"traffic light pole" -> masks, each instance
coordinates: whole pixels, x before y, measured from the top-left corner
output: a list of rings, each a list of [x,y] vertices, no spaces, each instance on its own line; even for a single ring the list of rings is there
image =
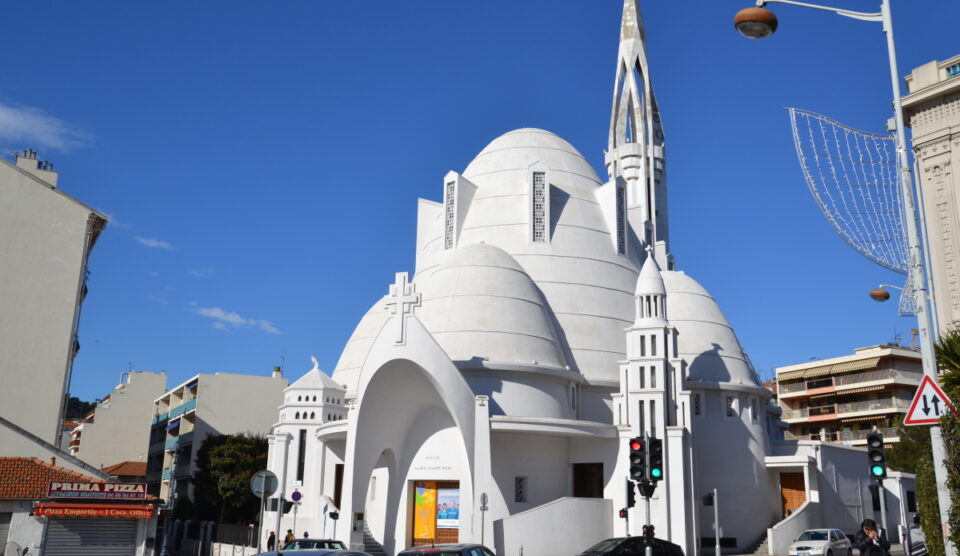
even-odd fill
[[[885,531],[889,540],[889,530],[887,529],[886,508],[886,493],[882,479],[877,479],[878,487],[877,491],[880,503],[881,519],[881,528]]]
[[[651,520],[650,497],[648,496],[644,496],[645,507],[646,517],[646,523],[648,527],[651,525]],[[645,550],[645,556],[653,556],[652,551],[652,542],[650,542],[650,539],[647,539]]]
[[[721,547],[720,540],[719,521],[718,498],[718,493],[717,488],[713,488],[713,498],[715,525],[715,556],[721,556]]]

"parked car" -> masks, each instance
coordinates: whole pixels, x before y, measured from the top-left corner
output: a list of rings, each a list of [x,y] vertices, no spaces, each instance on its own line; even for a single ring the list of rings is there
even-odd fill
[[[790,556],[853,556],[852,544],[850,540],[842,531],[835,529],[813,529],[803,531],[789,547],[788,552]]]
[[[494,552],[482,545],[474,544],[459,543],[457,544],[442,544],[419,546],[408,548],[396,556],[494,556]]]
[[[639,536],[633,537],[621,537],[606,539],[582,552],[577,556],[642,556],[646,554],[647,538]],[[684,556],[682,548],[678,545],[662,539],[652,538],[652,556]]]
[[[292,549],[290,550],[282,549],[279,551],[259,553],[255,556],[283,556],[287,554],[294,554],[297,556],[371,556],[370,554],[358,551],[321,549]]]
[[[296,539],[287,543],[282,546],[281,550],[323,549],[338,550],[346,550],[347,546],[341,541],[330,539],[321,539],[304,538],[300,539]]]

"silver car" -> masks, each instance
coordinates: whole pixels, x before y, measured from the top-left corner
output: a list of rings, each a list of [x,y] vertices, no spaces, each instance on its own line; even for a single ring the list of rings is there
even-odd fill
[[[853,552],[851,540],[841,531],[836,529],[813,529],[802,532],[789,547],[788,552],[790,556],[852,556]]]

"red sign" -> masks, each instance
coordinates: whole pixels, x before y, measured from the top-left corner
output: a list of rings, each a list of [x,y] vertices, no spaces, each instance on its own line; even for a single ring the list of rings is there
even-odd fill
[[[950,401],[938,385],[930,377],[925,375],[920,384],[904,420],[904,425],[922,425],[937,424],[942,416],[949,411],[956,415],[956,411]]]
[[[130,518],[147,519],[154,516],[154,507],[150,505],[89,504],[73,504],[37,503],[34,507],[34,516],[63,517],[85,517],[108,518]]]
[[[118,499],[128,500],[135,499],[144,500],[146,495],[146,483],[105,483],[83,482],[50,482],[48,490],[48,497],[63,498],[81,498]]]

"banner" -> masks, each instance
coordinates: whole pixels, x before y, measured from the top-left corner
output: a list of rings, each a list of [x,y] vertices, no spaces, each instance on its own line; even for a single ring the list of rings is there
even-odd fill
[[[34,516],[65,517],[129,518],[149,519],[154,516],[154,507],[150,505],[120,505],[98,504],[71,504],[37,503],[34,507]]]
[[[145,499],[146,493],[146,483],[106,483],[84,482],[49,482],[48,497],[55,498],[87,498],[110,499],[121,499],[125,500],[134,499]]]
[[[435,481],[418,481],[414,483],[415,489],[414,522],[414,539],[427,539],[432,540],[436,538],[437,492]]]
[[[438,489],[437,500],[437,528],[459,528],[459,488],[454,489]]]

